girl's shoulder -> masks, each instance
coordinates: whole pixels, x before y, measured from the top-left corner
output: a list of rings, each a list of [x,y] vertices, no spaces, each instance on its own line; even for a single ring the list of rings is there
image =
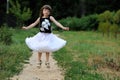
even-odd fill
[[[53,19],[56,19],[52,16],[50,16],[50,20],[53,21]]]
[[[51,14],[49,17],[50,18],[54,18]]]

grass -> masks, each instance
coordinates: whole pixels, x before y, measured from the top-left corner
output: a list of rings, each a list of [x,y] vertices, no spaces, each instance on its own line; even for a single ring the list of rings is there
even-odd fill
[[[58,63],[65,71],[65,80],[118,80],[120,79],[119,75],[120,76],[120,41],[119,42],[120,37],[120,35],[118,39],[114,39],[112,36],[108,38],[107,36],[103,37],[101,33],[97,32],[86,32],[82,31],[78,32],[68,31],[70,32],[65,32],[59,33],[63,39],[64,38],[68,42],[66,46],[60,50],[54,53],[54,57],[58,62]]]
[[[120,37],[119,35],[118,39],[114,39],[112,36],[108,38],[107,36],[103,37],[101,33],[97,32],[87,31],[89,32],[79,31],[78,32],[72,31],[64,31],[62,32],[54,31],[55,34],[59,34],[61,38],[67,40],[67,45],[63,48],[53,54],[53,57],[58,61],[58,65],[62,67],[65,72],[64,71],[65,79],[66,80],[119,80],[120,78]],[[37,30],[33,28],[34,29],[26,30],[26,31],[18,29],[12,29],[13,34],[12,38],[13,42],[12,44],[8,46],[1,43],[0,44],[0,79],[3,80],[4,80],[14,75],[19,73],[23,68],[23,62],[24,64],[25,60],[28,60],[31,55],[29,50],[24,41],[26,37],[35,35],[39,30]]]
[[[0,80],[7,80],[5,79],[9,80],[10,77],[16,74],[17,75],[23,68],[23,63],[26,61],[24,60],[28,60],[31,55],[31,53],[29,49],[28,48],[25,43],[25,39],[28,35],[31,36],[35,34],[36,33],[36,29],[31,30],[27,31],[22,30],[18,29],[11,29],[12,33],[13,33],[12,40],[13,41],[11,45],[5,45],[1,43],[0,44]]]

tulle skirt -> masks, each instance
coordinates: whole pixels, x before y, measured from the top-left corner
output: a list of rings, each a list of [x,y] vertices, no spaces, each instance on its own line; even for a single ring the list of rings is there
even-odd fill
[[[60,49],[66,45],[66,41],[58,37],[52,33],[42,33],[40,32],[35,35],[36,36],[30,37],[25,39],[25,41],[27,45],[31,50],[41,52],[54,52]]]

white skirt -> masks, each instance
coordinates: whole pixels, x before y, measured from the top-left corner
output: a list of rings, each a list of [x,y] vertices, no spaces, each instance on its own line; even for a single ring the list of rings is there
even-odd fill
[[[58,37],[52,33],[42,33],[40,32],[35,35],[35,36],[27,38],[26,39],[25,41],[27,45],[31,50],[39,52],[52,52],[56,51],[60,49],[64,46],[65,46],[66,42],[66,41]]]

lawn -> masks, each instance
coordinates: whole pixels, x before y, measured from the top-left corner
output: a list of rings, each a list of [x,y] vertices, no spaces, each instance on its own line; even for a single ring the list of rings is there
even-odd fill
[[[76,31],[71,31],[67,32],[65,31],[61,33],[58,32],[59,35],[60,33],[60,36],[66,40],[67,40],[67,44],[65,47],[58,51],[54,53],[54,57],[58,62],[58,63],[65,71],[65,80],[119,80],[120,78],[120,36],[118,36],[118,39],[115,39],[112,35],[109,37],[105,36],[103,37],[101,33],[97,32],[87,31],[89,32],[84,31],[74,32]]]
[[[55,31],[52,33],[59,34],[59,38],[60,37],[64,39],[67,40],[67,44],[65,47],[58,51],[53,53],[53,57],[58,61],[58,65],[64,70],[65,80],[119,80],[120,78],[120,36],[118,36],[118,39],[114,39],[114,37],[109,37],[105,36],[103,37],[101,33],[97,32],[87,31]],[[39,30],[34,28],[35,29],[26,30],[14,29],[12,30],[13,34],[12,38],[13,42],[12,44],[8,46],[1,43],[0,44],[0,79],[6,80],[5,79],[17,74],[22,70],[24,61],[29,59],[30,55],[31,57],[31,52],[26,45],[24,41],[26,37],[35,35]]]

